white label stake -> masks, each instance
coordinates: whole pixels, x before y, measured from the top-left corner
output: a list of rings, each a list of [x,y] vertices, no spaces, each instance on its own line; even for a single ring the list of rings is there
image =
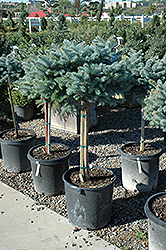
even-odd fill
[[[140,175],[142,172],[141,164],[140,159],[141,158],[137,157],[137,161],[139,172]]]
[[[40,165],[39,161],[36,161],[36,165],[37,169],[36,167],[36,172],[35,176],[39,176],[40,169]]]

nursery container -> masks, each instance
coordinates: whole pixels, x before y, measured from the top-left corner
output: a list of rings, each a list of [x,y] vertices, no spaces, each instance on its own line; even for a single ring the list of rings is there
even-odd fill
[[[122,181],[123,185],[127,190],[131,191],[148,192],[152,190],[157,188],[158,182],[159,162],[159,158],[162,152],[162,150],[159,146],[155,146],[159,148],[159,152],[155,154],[151,155],[144,155],[140,156],[136,155],[131,155],[123,151],[124,147],[126,148],[128,146],[133,145],[133,143],[129,143],[124,145],[119,149],[119,151],[121,155],[121,159],[122,163],[121,162],[122,174]]]
[[[16,114],[17,119],[19,120],[23,120],[27,121],[33,118],[34,112],[34,105],[33,103],[28,106],[22,107],[14,105],[14,109]]]
[[[4,167],[8,170],[12,172],[18,172],[16,173],[30,171],[30,169],[31,169],[29,160],[27,158],[27,153],[30,148],[35,145],[35,140],[36,136],[35,132],[31,130],[25,129],[27,132],[27,130],[33,132],[33,136],[30,138],[17,141],[11,141],[2,139],[3,134],[10,130],[6,130],[0,133],[0,139],[2,154],[3,161],[4,163]],[[15,129],[10,129],[13,130]]]
[[[68,217],[72,224],[79,228],[88,229],[96,229],[104,227],[111,219],[112,201],[113,188],[113,184],[115,180],[115,174],[114,179],[112,183],[106,186],[98,188],[85,188],[76,186],[70,183],[70,176],[74,171],[78,171],[80,168],[72,168],[68,170],[63,174],[63,178],[65,185],[65,192],[67,201],[67,205]]]
[[[71,153],[70,151],[65,157],[63,157],[58,159],[50,160],[41,160],[37,159],[32,156],[32,151],[36,148],[42,146],[42,144],[38,144],[40,145],[36,145],[29,150],[28,153],[28,159],[30,160],[31,164],[32,171],[35,190],[39,193],[43,193],[50,196],[65,192],[64,191],[64,184],[62,180],[62,175],[69,167],[69,160]]]
[[[146,214],[148,218],[148,226],[149,250],[165,250],[166,248],[166,222],[160,219],[153,214],[150,207],[150,203],[156,198],[162,195],[165,195],[166,197],[166,192],[159,192],[161,193],[157,193],[151,196],[147,201],[144,208]],[[165,202],[165,207],[166,205],[166,200]]]

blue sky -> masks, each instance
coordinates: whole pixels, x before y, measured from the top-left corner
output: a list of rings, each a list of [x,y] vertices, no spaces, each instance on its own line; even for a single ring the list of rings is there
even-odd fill
[[[28,1],[26,0],[2,0],[4,1],[0,0],[0,2],[10,2],[8,1],[15,2],[22,2],[26,3]],[[111,1],[115,2],[119,1],[123,1],[121,0],[108,0],[104,1],[107,2],[107,3]],[[140,1],[138,0],[133,0],[136,1]]]

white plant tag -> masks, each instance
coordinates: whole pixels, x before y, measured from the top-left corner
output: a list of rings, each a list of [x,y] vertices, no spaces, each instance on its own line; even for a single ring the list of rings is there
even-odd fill
[[[137,157],[137,161],[139,172],[140,175],[142,172],[141,164],[140,159],[141,158]]]
[[[36,167],[36,172],[35,176],[39,176],[40,169],[40,165],[39,161],[36,161],[36,165],[37,169]]]

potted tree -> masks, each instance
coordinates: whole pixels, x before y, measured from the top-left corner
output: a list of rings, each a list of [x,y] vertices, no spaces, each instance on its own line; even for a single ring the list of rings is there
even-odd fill
[[[28,159],[30,159],[33,176],[34,186],[37,192],[44,193],[49,196],[58,194],[64,192],[64,184],[62,180],[62,174],[68,169],[69,165],[70,152],[70,148],[65,145],[51,142],[50,130],[51,120],[50,116],[51,112],[51,104],[53,101],[57,103],[57,107],[62,100],[65,95],[65,89],[58,86],[57,80],[64,72],[65,67],[66,67],[65,63],[58,53],[60,52],[55,53],[55,48],[53,48],[37,55],[32,54],[27,60],[23,62],[23,66],[25,71],[25,76],[16,82],[18,89],[23,95],[27,95],[29,92],[29,98],[35,98],[36,96],[40,96],[40,100],[44,101],[45,125],[45,144],[40,144],[33,147],[28,151]]]
[[[117,42],[115,37],[112,37],[105,42],[100,38],[95,39],[92,44],[88,46],[82,43],[81,44],[71,43],[69,41],[65,41],[65,49],[68,53],[68,56],[74,54],[75,60],[83,61],[82,65],[78,65],[74,70],[75,71],[68,72],[62,77],[58,81],[61,86],[65,85],[67,95],[64,106],[61,109],[65,111],[70,105],[70,108],[78,108],[78,105],[81,104],[81,118],[80,141],[80,167],[71,168],[63,174],[63,178],[65,185],[65,192],[67,201],[68,217],[72,224],[78,227],[95,229],[100,228],[107,224],[111,217],[112,198],[113,188],[113,184],[115,180],[115,176],[112,171],[105,169],[97,168],[89,169],[88,151],[88,110],[90,103],[94,103],[97,105],[104,105],[107,103],[111,106],[115,106],[121,101],[118,96],[123,94],[130,87],[127,83],[127,78],[130,82],[131,75],[130,72],[126,70],[126,61],[121,59],[121,52],[116,52],[115,48]]]
[[[147,201],[144,208],[149,221],[148,224],[149,246],[149,250],[157,249],[161,250],[165,249],[166,241],[165,237],[166,233],[166,216],[165,218],[166,210],[166,192],[160,192],[162,193],[157,193],[151,196]],[[148,121],[149,124],[162,129],[165,134],[166,128],[166,105],[165,101],[166,97],[166,81],[156,80],[158,81],[151,80],[150,83],[152,87],[149,96],[146,97],[143,102],[144,106],[144,119]]]
[[[31,94],[40,91],[41,97],[45,98],[45,104],[50,105],[50,101],[55,102],[57,107],[60,107],[62,112],[69,111],[73,109],[79,110],[81,104],[81,120],[80,143],[80,168],[73,168],[64,173],[63,177],[68,206],[68,212],[69,218],[74,225],[87,228],[98,228],[103,226],[111,219],[111,212],[113,185],[116,176],[109,170],[89,170],[88,153],[88,108],[90,103],[101,105],[107,103],[111,106],[115,106],[123,100],[118,98],[119,94],[123,94],[129,87],[126,79],[130,80],[131,74],[126,69],[126,60],[121,58],[122,52],[116,52],[115,48],[117,41],[115,37],[111,37],[107,42],[98,37],[91,45],[87,45],[83,42],[78,44],[75,42],[64,41],[61,47],[52,45],[52,48],[37,56],[32,56],[25,64],[25,76],[18,84],[19,89],[24,93],[30,89]],[[35,160],[33,176],[39,173],[42,175],[41,160]],[[81,188],[78,184],[71,183],[71,175],[76,173],[76,180],[80,181]],[[94,180],[100,178],[100,184],[94,187]],[[27,155],[30,160],[32,159],[32,148]],[[87,182],[91,183],[90,188],[86,187]],[[50,123],[50,120],[46,121],[46,125]],[[49,144],[47,140],[45,145]],[[46,184],[48,187],[49,181]]]
[[[30,169],[30,164],[27,158],[27,153],[29,148],[33,146],[35,143],[35,139],[36,135],[35,135],[34,131],[21,129],[18,129],[17,126],[15,117],[13,101],[11,91],[12,93],[12,84],[13,86],[12,80],[14,81],[16,80],[24,74],[21,63],[20,62],[17,58],[15,58],[13,54],[8,54],[10,55],[3,55],[0,59],[0,66],[1,64],[0,73],[1,77],[0,78],[0,84],[7,84],[8,88],[9,95],[12,115],[14,127],[14,129],[6,130],[1,132],[0,135],[0,140],[2,152],[2,155],[4,163],[4,167],[10,171],[15,172],[22,172],[29,171]]]
[[[150,89],[147,93],[147,97],[143,100],[139,100],[142,107],[141,130],[141,138],[140,145],[136,143],[129,143],[124,145],[119,149],[122,159],[122,178],[123,186],[127,189],[131,191],[136,190],[142,192],[148,192],[157,187],[158,181],[158,172],[159,158],[162,152],[162,150],[159,146],[151,144],[145,144],[144,133],[145,120],[149,120],[151,124],[159,126],[161,119],[161,125],[163,122],[163,112],[164,108],[163,107],[165,99],[165,95],[162,84],[159,86],[162,86],[160,91],[158,84],[155,89],[151,89],[155,83],[157,79],[165,79],[165,57],[161,60],[155,57],[156,58],[151,58],[141,65],[138,76],[138,80],[140,81],[144,80],[145,81],[147,80],[150,85]],[[158,111],[160,111],[160,115],[158,115]]]
[[[12,92],[12,97],[14,106],[14,110],[16,114],[17,119],[21,120],[25,120],[26,121],[32,119],[34,114],[34,101],[33,99],[29,99],[28,96],[24,96],[16,89],[15,88]]]

